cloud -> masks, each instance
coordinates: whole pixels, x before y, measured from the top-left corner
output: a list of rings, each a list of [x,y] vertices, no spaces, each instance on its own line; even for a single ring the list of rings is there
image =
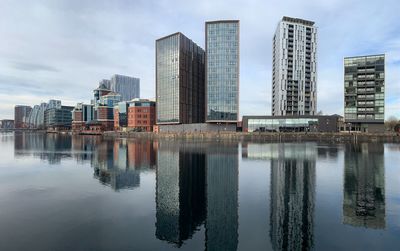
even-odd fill
[[[51,66],[35,63],[19,62],[13,62],[12,65],[15,69],[26,71],[43,71],[56,72],[60,71],[56,68]]]
[[[397,11],[400,7],[398,0],[369,1],[353,0],[308,1],[286,0],[246,0],[213,0],[195,1],[179,0],[91,1],[87,0],[33,1],[23,0],[19,1],[3,0],[0,12],[0,93],[8,95],[12,99],[5,101],[0,99],[0,107],[10,107],[7,102],[18,103],[21,95],[30,95],[32,99],[30,104],[56,97],[74,102],[89,102],[99,81],[116,73],[137,77],[141,79],[141,97],[154,97],[155,85],[155,39],[179,31],[204,48],[204,21],[219,19],[240,19],[241,31],[241,50],[240,109],[241,115],[250,114],[271,114],[271,103],[272,38],[279,21],[284,15],[314,20],[319,29],[318,52],[318,110],[322,110],[326,113],[336,113],[343,114],[343,57],[348,56],[383,53],[387,55],[386,85],[387,115],[392,114],[400,116],[398,108],[399,97],[400,27]],[[13,117],[13,110],[0,109],[0,117]]]

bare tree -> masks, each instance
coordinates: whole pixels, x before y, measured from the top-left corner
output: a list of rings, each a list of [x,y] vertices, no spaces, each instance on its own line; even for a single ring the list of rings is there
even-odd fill
[[[399,120],[394,116],[390,116],[385,122],[385,124],[386,130],[390,131],[394,131],[395,128],[398,123],[399,125]]]

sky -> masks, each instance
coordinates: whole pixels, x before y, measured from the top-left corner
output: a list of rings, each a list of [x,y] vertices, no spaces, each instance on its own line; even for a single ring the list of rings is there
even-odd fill
[[[386,104],[385,117],[400,116],[400,24],[399,19],[400,1],[396,0],[247,0],[243,1],[235,0],[124,0],[105,1],[77,0],[0,0],[0,119],[13,118],[13,107],[17,104],[33,105],[53,99],[60,99],[64,105],[74,105],[78,102],[90,103],[94,90],[101,79],[109,79],[114,73],[141,78],[141,98],[155,98],[155,39],[180,31],[204,49],[204,22],[225,19],[240,19],[240,115],[271,115],[272,63],[272,39],[277,25],[284,15],[314,21],[318,29],[318,52],[317,109],[325,114],[344,114],[343,57],[386,53]]]

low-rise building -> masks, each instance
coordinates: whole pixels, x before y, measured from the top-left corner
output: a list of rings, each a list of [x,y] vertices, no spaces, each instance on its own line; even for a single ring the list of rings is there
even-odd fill
[[[76,132],[81,131],[86,129],[86,123],[93,120],[94,118],[94,110],[93,105],[88,104],[78,103],[74,108],[72,111],[72,131]]]
[[[334,114],[336,115],[310,115],[288,116],[243,116],[243,131],[246,132],[337,132],[339,131],[341,116]]]
[[[67,130],[71,129],[72,119],[72,110],[75,108],[71,106],[62,106],[59,108],[55,107],[45,110],[44,116],[45,126],[47,129],[58,130]]]
[[[0,120],[0,129],[14,129],[14,120],[6,119],[2,119],[4,120]]]
[[[155,121],[155,102],[147,99],[134,99],[128,102],[119,102],[114,108],[114,130],[126,130],[139,131],[152,132]]]

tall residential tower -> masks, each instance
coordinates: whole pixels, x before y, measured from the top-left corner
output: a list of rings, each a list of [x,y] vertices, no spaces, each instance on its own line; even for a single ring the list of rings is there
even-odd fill
[[[181,33],[179,32],[156,40],[156,124],[179,124],[204,123],[205,108],[204,99],[205,92],[204,75],[204,69],[205,53],[203,49]]]
[[[239,114],[239,20],[224,20],[222,21],[216,21],[206,22],[205,27],[206,61],[206,113],[206,122],[214,122],[237,123]]]
[[[317,29],[314,25],[314,22],[301,19],[285,17],[279,22],[273,40],[273,56],[272,89],[272,116],[293,115],[316,115],[317,105]]]

